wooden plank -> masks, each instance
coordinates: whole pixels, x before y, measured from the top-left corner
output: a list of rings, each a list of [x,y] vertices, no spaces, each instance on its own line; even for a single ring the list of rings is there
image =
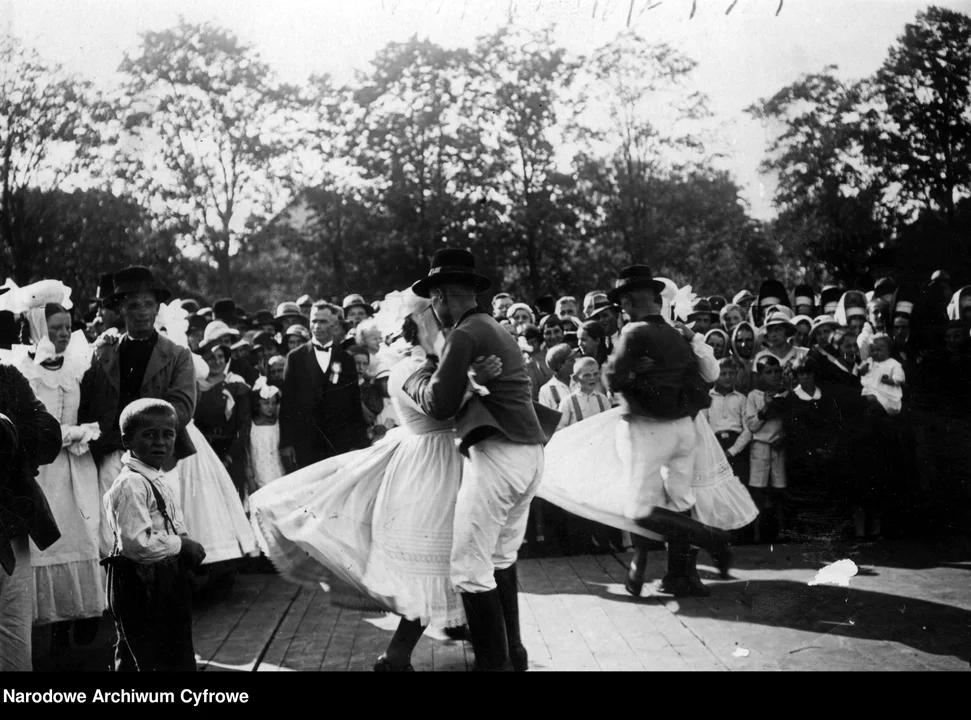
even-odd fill
[[[683,605],[698,605],[696,598],[683,598],[675,599],[670,596],[659,594],[646,586],[643,592],[652,602],[636,601],[643,607],[663,608],[665,612],[650,612],[648,616],[654,626],[677,652],[690,670],[726,670],[725,665],[716,658],[700,638],[693,633],[678,617],[678,613]],[[623,563],[616,562],[604,565],[609,574],[622,584],[628,573]]]
[[[607,555],[589,558],[614,582],[606,590],[616,601],[603,604],[605,612],[612,623],[622,635],[644,669],[651,671],[684,671],[689,669],[680,655],[658,629],[653,621],[653,616],[667,611],[649,599],[634,599],[624,590],[623,582],[627,572],[626,566],[616,561],[615,557]]]
[[[618,629],[611,621],[604,608],[598,584],[603,585],[609,578],[598,565],[589,562],[590,558],[581,557],[542,561],[541,565],[554,589],[558,593],[566,610],[572,617],[590,651],[603,671],[643,671],[643,666]],[[605,602],[615,602],[608,598]],[[584,576],[589,577],[589,583]]]
[[[332,606],[332,610],[338,613],[332,626],[328,643],[322,655],[318,669],[322,671],[345,671],[349,669],[356,636],[363,617],[363,613],[339,608]]]
[[[265,656],[256,669],[257,672],[272,672],[288,670],[284,666],[284,660],[291,645],[298,636],[297,632],[311,604],[315,591],[301,586],[284,620],[271,640]]]
[[[312,593],[307,609],[297,626],[293,638],[284,655],[282,665],[284,669],[299,671],[315,671],[319,670],[333,631],[340,616],[340,609],[331,604],[329,593],[317,588]]]
[[[217,610],[215,608],[200,619],[199,624],[193,628],[193,642],[198,662],[202,664],[204,671],[210,661],[269,582],[271,576],[264,575],[260,576],[245,576],[239,577],[229,597]]]
[[[528,654],[530,671],[550,671],[554,669],[549,648],[541,630],[531,604],[531,595],[527,593],[523,585],[524,564],[536,565],[537,560],[518,561],[517,570],[519,589],[520,629],[523,642]],[[471,646],[467,646],[468,661],[470,670],[474,665],[474,653]]]
[[[443,634],[444,639],[429,640],[432,650],[432,671],[437,672],[466,672],[469,668],[466,656],[465,642],[452,640]]]
[[[530,607],[550,652],[553,668],[557,670],[598,670],[599,666],[583,639],[581,631],[570,616],[540,565],[523,563],[518,572],[519,579],[522,586],[529,595]]]
[[[275,632],[291,608],[292,602],[299,592],[299,587],[274,578],[275,582],[270,582],[263,589],[209,662],[209,669],[215,671],[230,670],[254,671],[260,657],[271,641]]]
[[[400,620],[396,615],[357,612],[358,622],[349,651],[349,659],[347,669],[351,671],[373,671],[374,663],[386,649]]]

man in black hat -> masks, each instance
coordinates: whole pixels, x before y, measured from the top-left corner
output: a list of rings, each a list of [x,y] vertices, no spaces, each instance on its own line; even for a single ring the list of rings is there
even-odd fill
[[[515,339],[488,313],[479,308],[476,295],[489,287],[490,281],[476,272],[472,253],[459,249],[441,249],[434,254],[429,275],[412,286],[415,294],[431,299],[434,313],[445,327],[451,328],[439,365],[429,360],[404,384],[404,389],[430,417],[441,420],[454,417],[461,450],[467,457],[455,511],[451,567],[452,581],[462,595],[478,670],[527,670],[528,657],[520,636],[516,558],[525,535],[530,503],[542,478],[544,463],[543,447],[558,422],[559,414],[542,407],[547,419],[542,426],[532,399],[523,354]],[[502,374],[488,384],[489,395],[477,395],[463,405],[469,369],[476,359],[495,355],[501,362]]]
[[[624,399],[631,440],[631,495],[627,503],[630,516],[653,537],[668,540],[668,572],[659,589],[679,596],[708,594],[697,575],[692,545],[708,549],[725,577],[731,558],[726,535],[690,518],[694,500],[692,486],[697,437],[693,417],[711,403],[693,346],[677,329],[668,325],[660,314],[663,284],[653,279],[650,267],[639,265],[623,269],[607,298],[621,306],[633,322],[622,333],[620,343],[604,369],[605,384]],[[636,553],[625,585],[630,593],[638,597],[642,589],[647,551],[654,544],[640,537],[635,541]]]
[[[148,268],[136,266],[123,269],[113,276],[113,291],[103,299],[105,308],[118,313],[125,323],[125,331],[117,342],[105,342],[96,344],[90,367],[82,379],[79,423],[98,422],[101,432],[100,439],[91,443],[91,449],[99,465],[99,484],[103,495],[111,486],[122,468],[121,459],[124,452],[119,424],[121,413],[130,402],[143,398],[154,398],[168,401],[176,408],[179,422],[174,456],[166,468],[166,482],[178,490],[177,461],[194,454],[195,449],[186,432],[186,426],[193,416],[196,400],[195,372],[191,353],[155,331],[155,322],[160,303],[168,300],[171,294],[157,283]],[[114,542],[102,507],[101,554],[107,557]]]
[[[598,322],[605,334],[608,353],[612,353],[620,338],[620,319],[621,309],[604,296],[595,300],[587,313],[587,320],[594,320]]]

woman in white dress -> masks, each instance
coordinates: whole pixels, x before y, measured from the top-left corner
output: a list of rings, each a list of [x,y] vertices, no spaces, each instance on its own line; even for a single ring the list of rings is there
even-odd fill
[[[237,491],[227,470],[194,421],[189,421],[186,431],[197,452],[178,463],[180,486],[169,488],[173,495],[181,500],[184,519],[189,536],[201,543],[206,550],[206,557],[198,574],[202,577],[209,576],[213,567],[217,565],[229,585],[235,574],[225,565],[246,556],[255,556],[259,554],[256,538],[245,514]],[[188,347],[186,333],[188,322],[179,300],[175,299],[160,307],[156,322],[156,329],[178,345]],[[193,354],[197,380],[204,380],[209,375],[209,367],[200,355]],[[201,584],[196,577],[197,587]]]
[[[286,580],[333,590],[348,586],[402,617],[387,650],[375,664],[375,671],[411,671],[410,656],[426,626],[457,627],[464,623],[463,603],[450,582],[450,562],[454,508],[463,468],[452,423],[429,419],[402,390],[403,382],[445,341],[429,302],[408,293],[389,296],[382,304],[381,315],[397,319],[412,350],[391,368],[388,390],[402,424],[374,446],[316,463],[260,489],[251,498],[251,516],[263,549]],[[498,374],[498,359],[492,358],[475,367],[475,380],[484,383]]]
[[[43,551],[30,543],[34,580],[34,628],[50,628],[52,657],[56,664],[69,646],[68,631],[74,626],[75,641],[85,645],[94,639],[105,605],[104,575],[99,563],[100,494],[97,469],[87,444],[101,435],[97,424],[78,425],[77,418],[80,399],[80,381],[90,362],[90,351],[83,333],[72,334],[70,290],[57,281],[43,281],[14,291],[7,300],[8,308],[22,311],[28,321],[33,347],[17,346],[12,350],[16,365],[29,382],[37,397],[61,424],[63,447],[53,464],[41,466],[37,479],[47,498],[61,535],[58,541]]]
[[[544,477],[537,496],[579,516],[654,540],[662,539],[636,524],[626,511],[631,454],[623,408],[616,408],[556,432],[547,447]],[[692,489],[695,499],[692,515],[694,519],[715,529],[729,531],[747,526],[757,517],[758,511],[748,491],[736,476],[703,413],[697,413],[694,423],[698,440]],[[703,378],[713,383],[720,372],[711,347],[704,343],[702,336],[691,332],[689,328],[678,325],[691,343]],[[638,596],[643,586],[647,547],[638,547],[628,577],[627,590]],[[680,290],[675,309],[676,316],[684,317],[690,307],[690,287]],[[693,549],[688,571],[694,583],[695,594],[706,594],[695,569],[697,551]]]

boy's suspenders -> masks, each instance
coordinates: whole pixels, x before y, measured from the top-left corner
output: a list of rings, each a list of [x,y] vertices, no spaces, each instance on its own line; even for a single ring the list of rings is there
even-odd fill
[[[582,413],[580,404],[576,395],[571,395],[571,398],[575,414],[578,422],[582,421],[584,419]],[[603,398],[599,393],[595,393],[601,413],[606,411]]]
[[[558,408],[561,401],[559,394],[555,386],[551,384],[550,389],[551,394],[556,405]]]

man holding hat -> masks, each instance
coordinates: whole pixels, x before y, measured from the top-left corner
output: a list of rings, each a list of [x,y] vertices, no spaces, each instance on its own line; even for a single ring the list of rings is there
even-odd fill
[[[489,287],[490,281],[476,272],[474,258],[466,249],[439,249],[433,257],[429,275],[412,286],[418,296],[432,299],[432,310],[443,326],[452,328],[437,368],[433,360],[425,363],[404,385],[404,391],[431,417],[440,421],[454,417],[462,453],[468,458],[456,504],[451,562],[451,580],[462,596],[478,670],[527,670],[529,660],[520,635],[516,557],[525,535],[530,503],[543,476],[544,446],[559,420],[559,413],[541,407],[545,417],[543,425],[532,400],[524,356],[515,339],[494,319],[478,307],[476,295]],[[495,355],[502,363],[501,375],[489,383],[487,396],[476,395],[463,406],[469,368],[478,358]]]
[[[711,402],[692,344],[660,315],[664,283],[654,279],[649,266],[637,265],[623,269],[607,299],[620,305],[633,321],[623,329],[619,345],[604,369],[604,380],[611,391],[622,395],[630,449],[628,515],[650,534],[668,540],[668,573],[660,589],[677,595],[704,594],[692,572],[692,545],[708,549],[723,575],[727,576],[731,556],[726,535],[690,518],[695,499],[692,490],[697,437],[693,417]],[[649,541],[638,536],[634,560],[626,584],[629,593],[640,595]]]
[[[178,430],[174,455],[162,469],[166,472],[166,483],[178,488],[176,463],[197,452],[185,430],[194,413],[196,400],[195,372],[191,351],[177,345],[154,329],[160,303],[169,300],[171,293],[159,285],[148,268],[135,266],[123,269],[113,276],[113,291],[103,299],[105,308],[118,313],[125,324],[125,331],[117,341],[101,342],[95,346],[90,367],[82,379],[78,423],[98,422],[101,432],[100,439],[91,442],[91,449],[99,465],[99,483],[102,495],[109,489],[122,469],[121,459],[124,452],[119,424],[121,413],[128,404],[142,398],[162,399],[174,405],[178,416]],[[101,554],[105,558],[111,551],[113,539],[102,505]]]

